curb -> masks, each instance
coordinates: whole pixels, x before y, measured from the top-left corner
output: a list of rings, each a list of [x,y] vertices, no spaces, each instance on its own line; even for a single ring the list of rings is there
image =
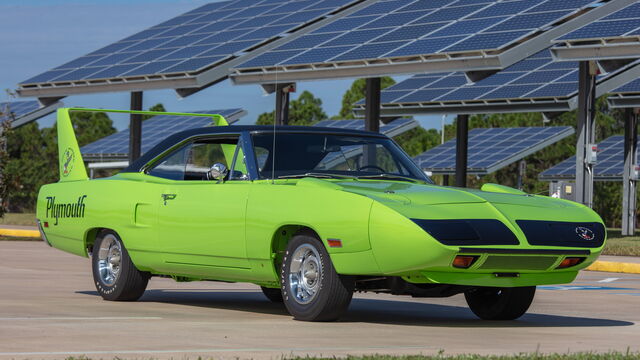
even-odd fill
[[[640,274],[640,263],[625,263],[621,262],[599,261],[596,261],[584,270],[591,271],[610,272],[621,273]]]
[[[9,236],[20,237],[39,238],[40,234],[38,230],[34,230],[14,229],[0,228],[0,236]]]

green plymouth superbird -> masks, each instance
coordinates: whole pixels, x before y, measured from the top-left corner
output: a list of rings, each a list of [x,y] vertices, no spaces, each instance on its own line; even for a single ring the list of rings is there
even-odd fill
[[[213,126],[188,130],[170,136],[115,176],[89,180],[68,113],[82,109],[59,109],[57,123],[61,181],[41,187],[36,214],[43,239],[53,247],[91,259],[94,282],[99,293],[105,300],[132,301],[141,297],[151,276],[169,276],[179,281],[210,280],[253,283],[261,286],[265,295],[272,301],[283,302],[290,314],[300,320],[326,321],[338,319],[347,309],[355,290],[421,297],[445,297],[463,293],[471,310],[482,319],[506,320],[521,317],[531,305],[537,285],[567,283],[600,255],[607,234],[601,219],[592,209],[574,202],[529,194],[500,185],[486,184],[479,190],[436,186],[397,144],[384,135],[369,132],[311,127],[228,126],[220,115],[191,114],[211,117]]]

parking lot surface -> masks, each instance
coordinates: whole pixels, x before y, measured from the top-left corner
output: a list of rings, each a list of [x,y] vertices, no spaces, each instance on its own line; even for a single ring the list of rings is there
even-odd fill
[[[89,260],[53,249],[40,242],[0,242],[0,359],[47,359],[86,355],[92,358],[192,358],[203,357],[264,359],[298,355],[340,356],[347,354],[435,354],[442,350],[447,354],[467,353],[506,354],[522,352],[617,351],[640,351],[640,275],[591,272],[583,272],[573,284],[540,287],[529,313],[517,321],[499,322],[478,320],[466,306],[462,295],[441,299],[417,299],[387,295],[356,294],[347,314],[341,321],[332,323],[311,323],[292,320],[282,305],[269,302],[255,285],[208,282],[177,283],[170,279],[153,278],[144,296],[138,302],[107,302],[98,297],[92,282]]]

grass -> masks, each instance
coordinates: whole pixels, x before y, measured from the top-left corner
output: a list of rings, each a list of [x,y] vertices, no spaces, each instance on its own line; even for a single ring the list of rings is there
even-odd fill
[[[621,236],[621,229],[607,229],[608,237],[607,242],[603,251],[603,255],[630,256],[640,256],[640,233],[636,232],[633,236]]]
[[[370,355],[354,356],[350,355],[338,358],[349,360],[640,360],[640,353],[636,352],[622,352],[592,353],[588,352],[578,353],[556,354],[524,353],[513,355],[481,355],[475,354],[453,355],[445,355],[442,350],[438,355],[409,355],[405,356],[387,355]],[[281,360],[336,360],[336,357],[282,357]],[[85,357],[69,357],[65,360],[91,360],[91,358]],[[207,360],[212,358],[197,357],[198,360]],[[119,358],[114,358],[118,360],[126,360]]]
[[[10,225],[31,226],[37,226],[35,217],[35,213],[8,213],[3,216],[5,217],[0,218],[0,225]]]

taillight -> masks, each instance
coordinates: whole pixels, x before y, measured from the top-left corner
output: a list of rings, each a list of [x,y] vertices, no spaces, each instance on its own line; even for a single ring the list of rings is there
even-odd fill
[[[567,257],[555,268],[558,269],[562,269],[572,267],[577,265],[583,262],[586,258],[582,257]]]
[[[457,255],[454,259],[452,265],[453,267],[457,268],[466,269],[472,266],[474,262],[478,259],[478,256],[462,255]]]
[[[37,226],[40,233],[42,239],[47,245],[52,246],[48,240],[45,233],[44,232],[43,227],[43,223],[39,222],[41,221],[37,219]],[[48,227],[48,222],[44,222],[44,226],[47,227]]]

